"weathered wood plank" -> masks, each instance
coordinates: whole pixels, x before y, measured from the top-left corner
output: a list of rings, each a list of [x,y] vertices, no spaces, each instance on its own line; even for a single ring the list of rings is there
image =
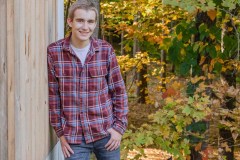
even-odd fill
[[[14,21],[15,19],[14,14],[15,16],[14,7],[14,0],[8,0],[7,3],[7,38],[6,36],[7,44],[7,71],[7,94],[8,92],[7,102],[8,114],[7,112],[8,126],[8,160],[15,160],[15,44]]]
[[[6,35],[7,29],[7,5],[5,0],[0,0],[0,25],[0,123],[1,121],[0,130],[0,154],[1,160],[7,160],[7,152],[8,154],[7,148],[8,144],[7,140],[6,136],[7,138],[7,54],[6,56],[7,50],[7,45],[6,41],[7,33]]]
[[[17,159],[32,160],[41,160],[46,158],[50,150],[50,137],[48,117],[48,101],[47,76],[46,53],[46,48],[49,43],[55,41],[57,36],[56,31],[56,0],[48,0],[44,1],[40,0],[0,0],[1,4],[0,9],[1,18],[0,27],[0,41],[0,75],[1,73],[0,82],[0,120],[5,125],[0,125],[0,160],[13,160]],[[6,129],[8,126],[8,133]]]

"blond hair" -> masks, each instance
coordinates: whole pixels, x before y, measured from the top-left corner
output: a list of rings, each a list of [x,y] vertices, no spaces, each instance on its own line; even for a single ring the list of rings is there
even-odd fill
[[[74,18],[74,14],[77,9],[91,10],[95,12],[96,16],[96,21],[98,18],[98,11],[94,3],[90,0],[79,0],[75,2],[70,6],[68,14],[68,18],[72,19]]]

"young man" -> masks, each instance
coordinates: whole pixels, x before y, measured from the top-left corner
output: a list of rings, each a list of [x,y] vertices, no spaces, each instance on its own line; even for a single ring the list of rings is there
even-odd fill
[[[69,10],[69,16],[67,20],[68,24],[71,28],[71,32],[70,36],[66,38],[53,43],[48,46],[48,68],[49,90],[49,108],[50,122],[60,140],[63,153],[66,159],[71,160],[86,160],[90,158],[90,153],[94,152],[98,160],[120,160],[120,146],[121,138],[126,129],[128,108],[127,101],[127,96],[124,83],[120,71],[113,49],[110,44],[105,41],[97,39],[91,37],[96,26],[98,15],[97,9],[90,0],[82,0],[74,3]]]

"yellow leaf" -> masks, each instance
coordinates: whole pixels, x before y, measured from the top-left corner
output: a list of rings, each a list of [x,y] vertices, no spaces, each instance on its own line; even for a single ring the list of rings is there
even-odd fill
[[[162,133],[162,134],[164,138],[168,138],[170,133],[170,131],[169,127],[165,127],[162,131],[161,129]]]
[[[216,51],[220,51],[221,50],[221,46],[220,45],[216,45],[215,47]]]
[[[174,102],[174,101],[171,97],[167,97],[166,99],[166,103],[169,104]]]
[[[209,70],[211,73],[213,69],[216,62],[216,59],[212,59],[209,66]]]
[[[205,56],[201,56],[201,61],[200,59],[199,65],[201,65],[205,62],[206,58]]]
[[[133,15],[129,15],[128,18],[128,20],[134,20],[134,16]]]
[[[178,90],[182,87],[181,83],[174,81],[175,82],[171,85],[173,89]]]
[[[219,58],[218,57],[217,62],[218,62],[222,64],[224,64],[224,60]]]
[[[182,31],[180,34],[179,33],[177,37],[179,41],[180,40],[182,39]]]
[[[172,18],[172,20],[177,20],[177,15],[174,15]]]
[[[202,71],[206,72],[208,68],[208,64],[204,64],[202,68]]]
[[[198,77],[198,76],[193,77],[195,78],[191,78],[191,83],[194,84],[200,81],[201,80],[205,80],[205,77],[203,76]]]
[[[221,69],[222,72],[226,72],[227,68],[226,67],[222,67],[222,71]]]
[[[186,55],[186,53],[185,49],[181,48],[180,52],[182,56]]]
[[[228,31],[231,32],[233,29],[233,27],[228,27]]]
[[[131,51],[131,49],[128,44],[127,46],[126,44],[125,49],[126,53],[127,52]]]
[[[213,74],[208,73],[208,79],[214,79],[215,77],[215,75]]]
[[[216,17],[217,13],[216,10],[209,10],[207,13],[207,14],[212,21],[214,21]]]
[[[176,127],[177,132],[180,133],[183,131],[182,127],[178,125]]]
[[[142,85],[142,81],[139,81],[135,84],[138,86]]]
[[[162,91],[162,92],[166,92],[166,89],[162,89],[161,87]]]
[[[216,39],[215,35],[211,34],[210,35],[211,40],[215,40]]]

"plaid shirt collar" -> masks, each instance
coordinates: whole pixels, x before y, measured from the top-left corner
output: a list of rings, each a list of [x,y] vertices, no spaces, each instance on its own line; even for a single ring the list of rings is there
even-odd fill
[[[97,39],[96,39],[91,36],[90,39],[90,54],[91,56],[95,54],[95,52],[98,52],[100,47],[99,46]],[[68,52],[72,53],[70,46],[70,40],[72,33],[70,33],[70,34],[65,40],[63,45],[63,49],[64,51],[68,51]]]

